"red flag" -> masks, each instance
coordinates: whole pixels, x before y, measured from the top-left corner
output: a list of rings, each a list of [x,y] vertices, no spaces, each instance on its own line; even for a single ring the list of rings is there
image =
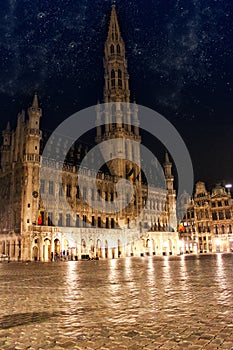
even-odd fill
[[[135,181],[135,176],[134,169],[133,167],[127,175],[127,178],[133,182]]]
[[[42,216],[41,211],[39,211],[38,216],[38,221],[37,219],[38,225],[42,225],[43,219],[42,221]]]
[[[185,232],[185,228],[183,224],[184,223],[180,223],[178,227],[179,232]]]

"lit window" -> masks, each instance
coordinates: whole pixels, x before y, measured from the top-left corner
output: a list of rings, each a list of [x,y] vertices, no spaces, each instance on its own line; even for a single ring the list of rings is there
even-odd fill
[[[58,226],[62,226],[63,224],[63,220],[62,213],[59,213]]]
[[[52,212],[48,212],[48,226],[52,226],[53,224],[53,213]]]
[[[113,43],[110,47],[110,53],[113,54],[114,54],[114,47]]]
[[[66,226],[69,227],[70,227],[70,214],[66,214]]]
[[[67,197],[71,197],[71,184],[67,184],[66,189],[66,195]]]
[[[61,182],[59,185],[59,196],[62,197],[63,195],[63,186]]]
[[[118,85],[121,89],[122,85],[122,72],[119,68],[118,73]]]
[[[115,87],[115,72],[113,69],[111,72],[111,86],[114,87]]]

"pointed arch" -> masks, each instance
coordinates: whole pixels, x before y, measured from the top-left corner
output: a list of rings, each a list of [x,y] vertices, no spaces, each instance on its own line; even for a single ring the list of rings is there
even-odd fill
[[[111,87],[115,87],[115,71],[113,68],[111,71]]]
[[[115,53],[115,48],[113,44],[111,44],[110,49],[110,51],[111,55]]]
[[[121,69],[118,69],[118,87],[122,88],[122,73]]]

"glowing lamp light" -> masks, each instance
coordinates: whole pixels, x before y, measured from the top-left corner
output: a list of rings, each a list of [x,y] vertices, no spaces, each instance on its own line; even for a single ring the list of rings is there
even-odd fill
[[[183,241],[179,240],[179,246],[181,249],[184,245]]]
[[[216,245],[219,246],[221,242],[220,239],[216,239]]]
[[[226,183],[225,188],[230,189],[232,188],[232,184],[227,184]]]

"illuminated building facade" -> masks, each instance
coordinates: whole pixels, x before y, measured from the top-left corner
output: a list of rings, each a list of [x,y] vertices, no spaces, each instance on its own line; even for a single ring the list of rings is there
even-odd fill
[[[18,116],[16,129],[12,131],[9,124],[2,134],[0,184],[1,193],[0,198],[0,254],[10,255],[11,260],[34,261],[49,261],[58,258],[80,259],[85,258],[115,258],[127,256],[158,255],[178,254],[179,250],[176,216],[176,194],[173,186],[172,165],[166,153],[164,168],[167,189],[152,188],[152,196],[143,217],[143,229],[148,228],[147,232],[134,227],[133,222],[147,201],[147,187],[137,166],[133,162],[117,158],[117,153],[108,164],[108,172],[99,171],[96,181],[99,195],[107,202],[115,200],[116,195],[115,184],[121,178],[133,181],[134,195],[130,203],[120,214],[110,215],[93,210],[87,203],[87,199],[97,200],[90,182],[91,169],[86,169],[86,190],[81,194],[79,189],[77,171],[81,160],[89,149],[81,143],[75,145],[70,150],[63,167],[62,183],[56,183],[57,162],[55,158],[42,160],[47,168],[47,176],[43,178],[40,174],[45,137],[40,128],[40,121],[42,113],[36,94],[31,105],[26,114],[23,110]],[[96,144],[112,138],[122,139],[125,143],[124,152],[140,161],[140,146],[141,140],[137,105],[135,104],[133,113],[122,112],[120,103],[130,103],[129,79],[125,54],[125,46],[121,35],[115,8],[113,5],[110,20],[108,35],[105,47],[104,67],[105,71],[104,102],[110,106],[106,109],[102,104],[97,105],[96,118],[105,120],[105,128],[96,127]],[[64,211],[62,206],[58,207],[61,197],[65,197],[72,207],[74,216]],[[54,146],[54,153],[63,152],[64,141],[61,136],[59,143]],[[49,208],[44,206],[42,197],[45,193],[49,199]],[[132,149],[126,140],[135,140],[138,146]],[[126,229],[120,229],[119,222],[126,224]],[[135,127],[131,127],[131,118],[133,118]],[[120,142],[116,152],[121,149]]]
[[[183,247],[183,251],[188,253],[193,252],[207,253],[210,252],[229,252],[233,251],[233,201],[231,197],[230,189],[228,190],[224,187],[220,185],[216,185],[210,193],[206,189],[205,183],[199,181],[196,185],[194,196],[189,205],[186,199],[186,205],[187,211],[180,227],[180,238],[182,239]]]

